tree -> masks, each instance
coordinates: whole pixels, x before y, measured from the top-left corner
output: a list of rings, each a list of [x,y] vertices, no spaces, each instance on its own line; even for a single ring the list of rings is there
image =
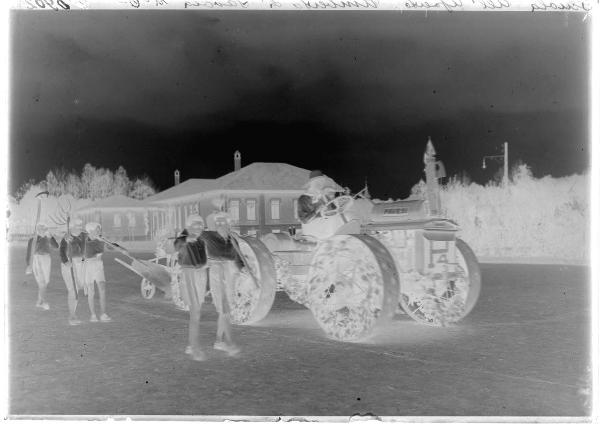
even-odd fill
[[[128,177],[125,169],[123,166],[119,166],[117,170],[115,171],[114,176],[114,186],[113,195],[127,195],[132,186],[132,184]]]
[[[114,189],[114,177],[113,173],[108,169],[100,168],[95,170],[94,174],[90,183],[90,198],[94,199],[102,199],[113,195]]]
[[[35,180],[33,179],[29,179],[29,180],[20,186],[15,193],[14,197],[15,197],[16,202],[19,203],[25,195],[30,189],[36,185]]]
[[[46,176],[46,189],[50,195],[55,196],[60,196],[65,194],[65,185],[66,185],[64,181],[60,181],[56,174],[51,170]]]
[[[80,199],[84,197],[83,194],[84,191],[82,182],[80,178],[77,174],[71,173],[67,176],[65,189],[67,193],[72,195],[76,199]]]
[[[93,179],[95,175],[96,168],[89,163],[86,163],[83,169],[81,174],[82,194],[82,198],[88,199],[92,198],[91,188],[91,184]]]
[[[153,195],[156,193],[152,184],[151,180],[146,176],[142,178],[138,178],[134,181],[129,193],[129,197],[136,199],[140,199],[141,200]]]
[[[47,173],[44,180],[37,183],[32,179],[19,187],[15,194],[15,199],[19,202],[27,192],[31,190],[34,186],[48,191],[50,195],[57,197],[65,195],[70,195],[77,200],[87,199],[94,200],[116,195],[132,196],[138,199],[143,199],[156,193],[153,183],[146,175],[133,181],[128,178],[127,171],[123,166],[119,166],[114,173],[109,169],[96,167],[86,162],[79,176],[76,172],[69,172],[63,168],[54,168]]]

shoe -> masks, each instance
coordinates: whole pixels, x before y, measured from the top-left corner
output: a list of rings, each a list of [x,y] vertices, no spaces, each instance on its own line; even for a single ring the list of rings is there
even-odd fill
[[[192,347],[193,346],[190,345],[186,346],[185,350],[185,354],[190,355],[193,353]]]
[[[81,320],[80,320],[76,318],[71,318],[73,319],[69,319],[69,325],[74,326],[80,325],[82,323]]]
[[[213,348],[216,350],[227,351],[227,345],[226,343],[221,341],[221,342],[218,341],[214,343]]]
[[[238,346],[234,345],[228,345],[226,350],[228,354],[228,356],[232,356],[230,357],[237,356],[241,351],[241,350]]]
[[[40,307],[45,310],[49,310],[50,308],[48,303],[45,302],[41,304]]]
[[[237,346],[233,344],[228,344],[224,342],[215,342],[214,346],[214,349],[223,351],[227,352],[228,356],[235,356],[241,352],[241,349]]]
[[[92,314],[90,318],[90,322],[94,323],[99,321],[98,320],[98,319],[96,315],[94,314]]]
[[[100,320],[103,322],[108,322],[112,321],[112,317],[111,319],[106,313],[104,313],[100,316]]]
[[[191,355],[191,359],[195,361],[204,361],[206,360],[206,356],[203,351],[199,350],[194,350],[196,351],[192,351]]]

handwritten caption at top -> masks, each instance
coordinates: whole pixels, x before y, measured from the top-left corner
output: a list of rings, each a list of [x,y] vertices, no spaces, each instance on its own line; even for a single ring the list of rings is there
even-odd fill
[[[145,8],[177,9],[182,7],[186,9],[274,9],[322,10],[331,9],[375,9],[388,10],[392,9],[411,10],[443,10],[450,12],[465,10],[528,10],[532,12],[555,11],[590,12],[595,4],[600,4],[600,0],[575,0],[565,1],[535,0],[527,2],[522,0],[376,0],[184,0],[99,0],[95,6],[102,8],[102,4],[135,9]],[[21,0],[19,4],[20,8],[58,11],[84,8],[89,10],[88,0]]]
[[[60,10],[70,10],[71,8],[70,4],[64,0],[25,0],[25,9],[48,9],[57,11]]]

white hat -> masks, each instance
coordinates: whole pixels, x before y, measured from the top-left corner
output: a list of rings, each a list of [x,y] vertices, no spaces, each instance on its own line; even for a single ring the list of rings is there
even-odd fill
[[[87,233],[91,233],[95,231],[96,230],[101,228],[101,226],[99,223],[95,222],[88,222],[85,226],[85,230]]]
[[[201,223],[204,227],[205,225],[205,224],[204,220],[201,215],[197,214],[192,214],[187,217],[186,222],[186,227],[189,227],[196,223]]]
[[[304,185],[304,187],[309,195],[320,195],[329,192],[342,192],[345,190],[337,184],[330,178],[325,175],[320,175],[310,179],[309,182]]]

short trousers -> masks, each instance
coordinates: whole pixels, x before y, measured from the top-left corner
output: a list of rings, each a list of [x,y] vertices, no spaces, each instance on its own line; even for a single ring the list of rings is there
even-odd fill
[[[228,314],[230,311],[230,298],[232,294],[233,283],[236,281],[236,276],[238,269],[234,261],[229,261],[209,260],[209,272],[211,296],[216,309],[219,314]]]
[[[51,258],[49,254],[34,254],[32,261],[32,270],[36,281],[39,286],[47,286],[50,280],[51,264]]]
[[[73,280],[75,280],[75,285],[77,286],[77,290],[81,290],[84,289],[83,268],[83,263],[81,258],[74,258],[72,261],[72,268],[73,270],[71,274],[71,268],[67,265],[61,262],[61,273],[66,287],[69,292],[73,292]]]
[[[199,268],[187,267],[181,267],[181,279],[182,283],[180,291],[182,299],[187,306],[190,307],[194,305],[200,306],[204,301],[207,289],[207,271],[206,267]]]
[[[94,282],[99,283],[104,283],[105,281],[103,262],[100,258],[94,258],[90,259],[86,259],[84,262],[84,283],[89,286],[92,287]]]
[[[84,289],[85,280],[84,277],[84,263],[81,257],[73,257],[72,260],[75,278],[77,284],[78,290],[80,290]]]

